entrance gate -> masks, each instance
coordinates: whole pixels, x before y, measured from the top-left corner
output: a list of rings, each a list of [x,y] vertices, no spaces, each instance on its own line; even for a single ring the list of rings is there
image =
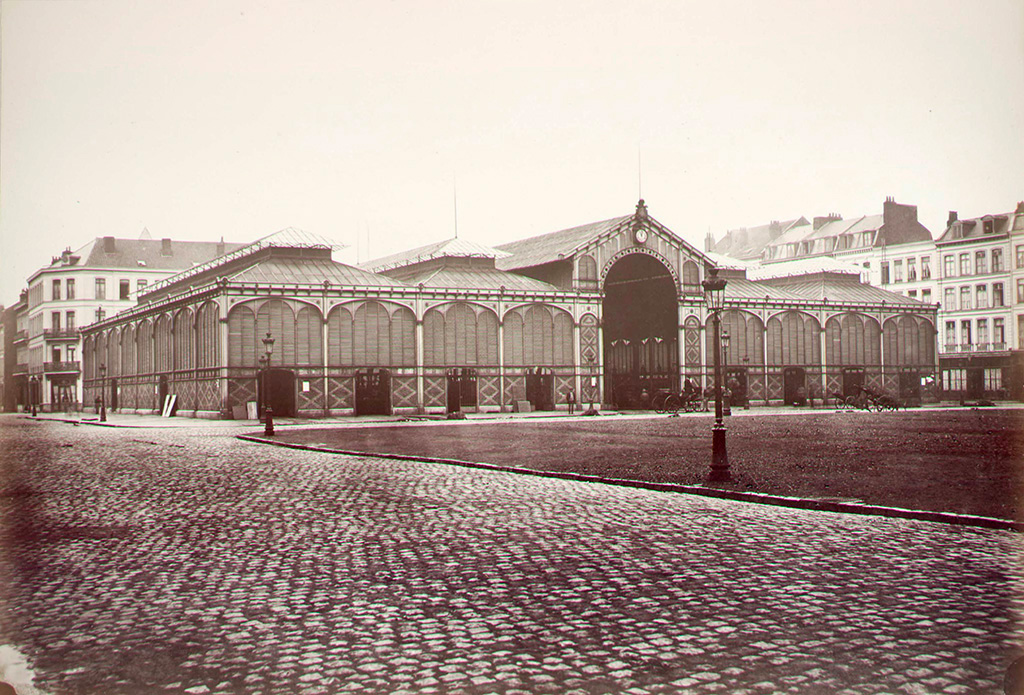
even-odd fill
[[[260,401],[264,408],[268,407],[272,408],[274,416],[289,417],[294,417],[296,413],[296,383],[294,371],[284,369],[271,369],[265,370],[260,380],[265,391]]]
[[[356,415],[391,415],[391,410],[390,394],[391,390],[391,380],[389,370],[381,368],[370,368],[357,371],[356,379]]]
[[[783,370],[784,390],[784,404],[789,405],[803,405],[806,401],[806,390],[805,386],[806,380],[805,369],[797,367],[788,367]]]
[[[447,371],[447,412],[459,412],[464,407],[477,407],[477,374],[475,369],[469,368],[452,368]]]
[[[863,368],[857,367],[847,367],[843,369],[843,397],[858,396],[864,384],[865,376]]]
[[[550,369],[539,367],[527,372],[526,379],[526,396],[535,411],[549,411],[554,410],[554,398],[553,375]]]

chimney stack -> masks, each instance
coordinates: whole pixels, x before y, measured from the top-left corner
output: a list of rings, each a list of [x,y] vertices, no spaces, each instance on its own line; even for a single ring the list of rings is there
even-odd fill
[[[105,253],[110,254],[116,253],[116,247],[115,238],[112,236],[103,237],[104,249]]]
[[[226,247],[223,236],[222,236],[217,244],[216,249],[216,256],[220,256],[224,255]]]
[[[949,211],[947,222],[947,228],[951,226],[955,222],[958,220],[958,215],[957,211]]]
[[[172,255],[171,242],[171,238],[162,238],[161,241],[162,244],[161,249],[161,255],[168,256]]]

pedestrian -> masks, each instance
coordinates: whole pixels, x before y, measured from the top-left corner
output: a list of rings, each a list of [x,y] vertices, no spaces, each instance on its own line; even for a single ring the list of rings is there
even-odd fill
[[[573,388],[570,387],[566,392],[566,401],[568,405],[568,414],[573,415],[575,410],[576,400],[576,396]]]

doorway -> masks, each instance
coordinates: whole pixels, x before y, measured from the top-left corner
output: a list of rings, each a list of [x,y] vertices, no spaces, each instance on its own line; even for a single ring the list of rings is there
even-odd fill
[[[447,370],[447,409],[449,413],[460,412],[463,407],[472,408],[477,407],[477,373],[475,369],[469,368],[452,368]]]
[[[551,411],[555,409],[554,402],[553,374],[549,368],[538,367],[527,371],[526,378],[526,396],[535,411]]]
[[[617,408],[643,408],[644,393],[650,398],[660,389],[678,390],[678,304],[676,283],[666,266],[654,257],[643,253],[625,255],[610,268],[604,284],[605,296],[603,302],[604,327],[605,382],[606,400]]]
[[[296,381],[294,372],[286,369],[276,369],[272,368],[264,371],[261,381],[265,391],[260,400],[263,405],[264,409],[268,407],[272,408],[274,416],[287,417],[296,417]]]
[[[789,405],[804,405],[806,401],[806,376],[804,368],[794,367],[788,367],[783,370],[784,394],[784,404]]]
[[[389,370],[382,368],[370,368],[359,370],[356,375],[356,415],[391,415],[391,379]]]
[[[859,395],[864,384],[865,378],[864,369],[859,367],[845,367],[842,372],[843,382],[843,394],[844,398],[855,397]]]
[[[912,369],[901,369],[899,373],[899,400],[904,404],[918,406],[921,404],[921,380],[919,371]]]

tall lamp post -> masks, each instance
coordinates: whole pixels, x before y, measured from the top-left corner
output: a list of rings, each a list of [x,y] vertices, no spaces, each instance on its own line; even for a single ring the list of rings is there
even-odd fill
[[[98,368],[100,375],[101,382],[100,387],[100,415],[99,422],[106,422],[105,395],[105,378],[106,368],[105,363],[101,363]]]
[[[266,372],[268,359],[265,354],[258,358],[259,369],[258,374],[259,381],[258,404],[258,420],[263,422],[266,400]]]
[[[713,329],[713,345],[715,408],[715,422],[712,429],[712,462],[707,482],[731,482],[726,445],[726,430],[722,420],[722,394],[720,316],[724,303],[724,291],[727,283],[725,279],[718,276],[718,269],[710,266],[706,277],[702,284],[712,319]]]
[[[29,380],[29,397],[32,417],[37,417],[36,393],[38,388],[39,377],[35,375],[32,375]]]
[[[723,385],[725,392],[723,407],[723,414],[726,416],[731,416],[731,405],[734,395],[729,384],[728,357],[728,351],[731,337],[727,329],[723,327],[721,330],[722,359]]]
[[[271,332],[268,331],[262,341],[265,348],[264,387],[264,392],[265,436],[274,435],[273,415],[273,411],[266,394],[267,378],[271,362],[271,358],[275,341]]]

